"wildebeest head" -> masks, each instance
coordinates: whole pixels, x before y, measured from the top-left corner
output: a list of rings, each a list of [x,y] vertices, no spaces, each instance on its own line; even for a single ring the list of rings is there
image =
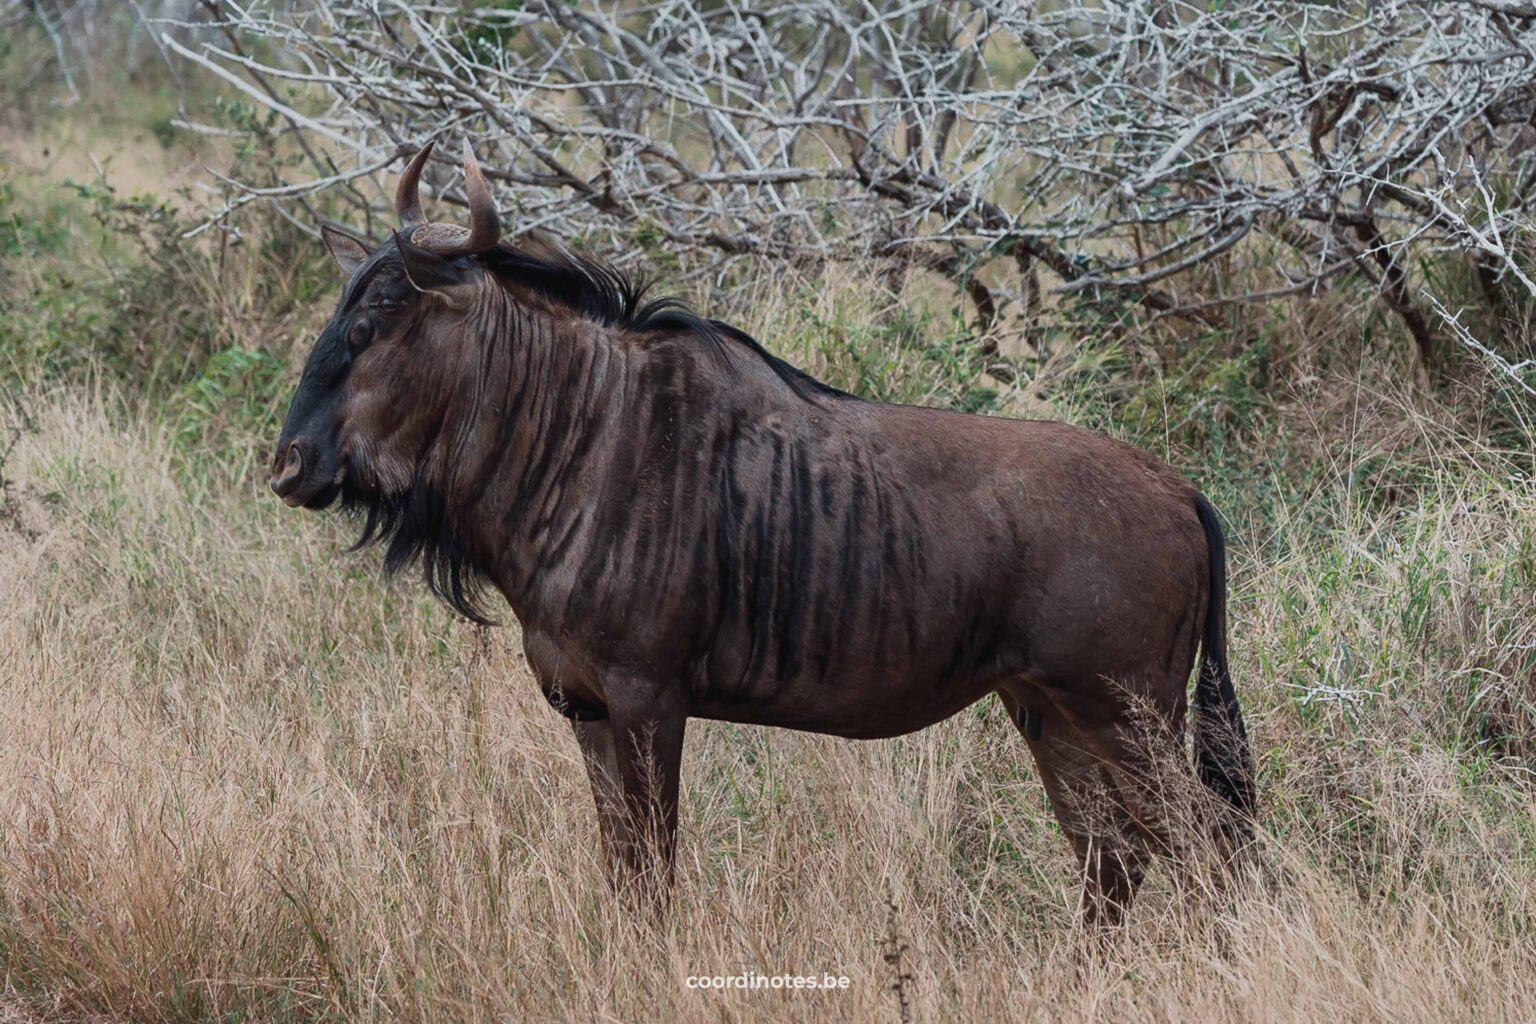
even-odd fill
[[[270,486],[288,505],[319,509],[344,496],[370,506],[403,499],[422,474],[421,462],[452,403],[455,367],[462,365],[473,336],[469,323],[482,290],[493,286],[490,276],[474,256],[494,248],[500,236],[500,224],[489,188],[466,142],[464,149],[464,173],[471,227],[426,223],[418,198],[418,181],[432,149],[430,144],[415,156],[399,181],[395,202],[402,222],[400,230],[374,250],[342,232],[322,227],[326,247],[348,278],[336,311],[321,333],[306,364],[277,443]]]

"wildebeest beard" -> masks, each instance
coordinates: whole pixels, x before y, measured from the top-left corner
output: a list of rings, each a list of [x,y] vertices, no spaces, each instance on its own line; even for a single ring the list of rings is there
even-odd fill
[[[340,507],[344,513],[362,520],[361,533],[351,550],[381,546],[385,547],[384,569],[392,576],[420,560],[425,585],[460,614],[480,625],[496,624],[485,608],[485,578],[472,562],[454,532],[442,490],[419,477],[404,494],[393,495],[355,485],[350,479],[342,487]]]

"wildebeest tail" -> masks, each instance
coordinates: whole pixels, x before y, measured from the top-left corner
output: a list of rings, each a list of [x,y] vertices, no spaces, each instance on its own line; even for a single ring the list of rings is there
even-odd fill
[[[1196,510],[1206,537],[1209,556],[1209,598],[1202,640],[1202,651],[1194,698],[1195,721],[1194,726],[1196,767],[1200,780],[1233,808],[1222,828],[1235,847],[1242,844],[1251,834],[1252,820],[1256,810],[1255,771],[1247,734],[1228,665],[1226,617],[1226,543],[1215,510],[1204,496],[1196,495]]]

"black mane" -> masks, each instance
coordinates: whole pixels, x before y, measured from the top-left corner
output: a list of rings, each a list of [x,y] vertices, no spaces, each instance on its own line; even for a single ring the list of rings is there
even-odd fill
[[[631,275],[602,261],[553,247],[517,248],[504,244],[474,257],[501,280],[529,287],[595,323],[641,332],[683,332],[711,345],[727,367],[731,366],[727,346],[740,346],[764,362],[800,398],[809,400],[814,396],[853,397],[819,381],[771,353],[749,335],[723,322],[702,317],[672,298],[645,299],[652,282]],[[443,494],[419,478],[403,495],[387,496],[346,483],[339,494],[341,509],[362,520],[361,534],[353,547],[384,546],[386,572],[393,574],[419,562],[427,588],[472,622],[494,624],[485,605],[487,581],[458,542]]]
[[[845,398],[853,396],[820,381],[768,351],[750,335],[726,323],[700,316],[676,298],[645,298],[655,281],[631,274],[604,261],[566,249],[540,245],[520,249],[505,243],[475,257],[500,279],[526,285],[596,323],[639,331],[677,331],[691,334],[712,346],[728,367],[727,344],[742,346],[764,362],[799,398],[815,395]]]

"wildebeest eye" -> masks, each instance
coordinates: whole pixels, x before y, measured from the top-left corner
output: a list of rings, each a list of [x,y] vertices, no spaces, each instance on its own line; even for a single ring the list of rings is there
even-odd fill
[[[367,318],[359,318],[351,327],[348,334],[348,345],[355,352],[359,351],[371,341],[374,333],[374,326],[371,320]]]

